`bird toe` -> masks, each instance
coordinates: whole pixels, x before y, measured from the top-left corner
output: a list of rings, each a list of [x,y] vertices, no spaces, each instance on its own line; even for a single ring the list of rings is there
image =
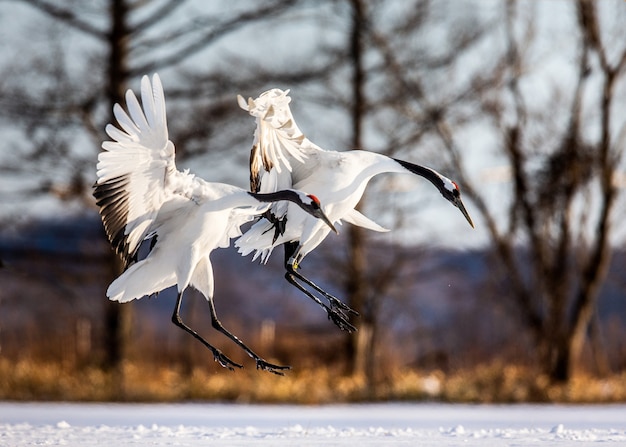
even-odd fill
[[[257,369],[264,370],[270,372],[274,374],[283,376],[284,372],[282,371],[290,370],[292,366],[285,366],[272,364],[262,359],[257,359],[256,364]]]
[[[335,311],[331,309],[327,310],[328,314],[328,318],[337,326],[342,330],[351,333],[356,332],[356,327],[349,323],[346,317],[340,312]]]
[[[243,365],[237,363],[233,361],[225,355],[220,351],[216,351],[218,352],[214,352],[214,357],[215,361],[219,363],[222,367],[226,368],[234,372],[234,368],[243,368]]]

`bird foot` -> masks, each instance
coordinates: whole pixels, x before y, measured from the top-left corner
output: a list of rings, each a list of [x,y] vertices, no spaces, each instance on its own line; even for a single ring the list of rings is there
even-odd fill
[[[284,374],[282,371],[290,370],[292,366],[285,366],[272,364],[260,358],[256,359],[256,368],[258,369],[267,371],[277,375],[284,376]]]
[[[321,289],[318,289],[329,302],[331,309],[345,315],[345,311],[346,312],[351,315],[356,316],[361,315],[356,311],[343,302],[335,296]]]
[[[344,314],[344,311],[351,315],[359,316],[359,313],[337,298],[331,295],[327,295],[330,304],[330,308],[335,311]]]
[[[233,361],[216,348],[213,352],[214,356],[214,360],[219,363],[222,367],[226,368],[234,372],[234,368],[241,368],[244,366]]]
[[[337,326],[341,329],[349,333],[355,332],[357,330],[356,327],[351,324],[348,320],[346,315],[336,309],[326,308],[327,313],[330,320]]]

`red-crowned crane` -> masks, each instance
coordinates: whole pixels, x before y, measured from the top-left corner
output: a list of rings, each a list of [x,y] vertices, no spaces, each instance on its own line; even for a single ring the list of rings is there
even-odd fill
[[[132,90],[126,92],[127,114],[118,103],[113,111],[120,128],[108,124],[105,131],[113,141],[105,141],[102,145],[104,151],[99,154],[94,194],[108,238],[116,252],[122,256],[126,266],[125,271],[110,284],[106,295],[113,301],[126,302],[156,293],[176,284],[178,292],[172,322],[190,334],[211,350],[216,361],[224,367],[231,369],[242,366],[229,358],[184,323],[179,314],[184,291],[190,286],[200,291],[208,301],[213,327],[231,339],[256,361],[257,368],[279,374],[290,367],[276,365],[266,362],[223,326],[217,317],[213,299],[214,281],[210,255],[214,249],[229,246],[230,239],[240,235],[240,226],[268,209],[271,204],[278,201],[289,201],[308,215],[322,220],[332,230],[336,230],[324,213],[317,198],[292,189],[276,190],[266,194],[253,193],[228,184],[208,182],[176,167],[174,144],[168,140],[165,100],[160,78],[155,74],[152,81],[145,75],[141,82],[141,95],[143,110]],[[152,248],[143,260],[136,259],[138,250],[144,240],[151,240]]]
[[[291,99],[288,95],[289,90],[271,89],[260,95],[257,99],[238,97],[239,106],[257,119],[250,159],[250,172],[251,192],[269,192],[285,188],[303,189],[315,193],[325,205],[325,210],[332,223],[348,222],[374,231],[388,231],[359,212],[355,207],[363,195],[366,185],[373,176],[384,173],[411,173],[426,178],[436,187],[444,198],[459,209],[472,227],[473,223],[463,204],[458,185],[433,169],[365,150],[354,150],[342,152],[324,150],[310,141],[297,126],[289,106]],[[270,210],[241,237],[234,243],[244,256],[255,251],[253,260],[259,257],[265,263],[275,247],[282,244],[285,252],[286,279],[325,309],[330,319],[343,330],[352,331],[356,328],[349,322],[349,314],[355,312],[337,298],[323,290],[299,272],[298,267],[306,255],[316,248],[329,233],[329,228],[306,215],[291,204],[279,203],[271,206]],[[328,300],[328,306],[304,286],[307,285]]]

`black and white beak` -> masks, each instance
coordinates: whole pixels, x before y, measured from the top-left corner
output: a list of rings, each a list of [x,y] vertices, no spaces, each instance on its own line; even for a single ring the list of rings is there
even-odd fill
[[[337,234],[340,234],[336,228],[330,220],[323,211],[320,202],[318,198],[313,195],[306,195],[311,200],[310,209],[310,214],[317,218],[322,220],[327,225]]]
[[[474,224],[461,199],[460,196],[458,196],[454,198],[452,202],[461,212],[473,229],[474,228],[475,228]]]

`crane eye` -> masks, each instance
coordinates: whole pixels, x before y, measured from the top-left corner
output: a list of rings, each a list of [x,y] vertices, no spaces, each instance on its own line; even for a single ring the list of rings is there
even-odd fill
[[[453,181],[452,182],[454,188],[452,192],[455,197],[460,197],[460,189],[457,183]]]

